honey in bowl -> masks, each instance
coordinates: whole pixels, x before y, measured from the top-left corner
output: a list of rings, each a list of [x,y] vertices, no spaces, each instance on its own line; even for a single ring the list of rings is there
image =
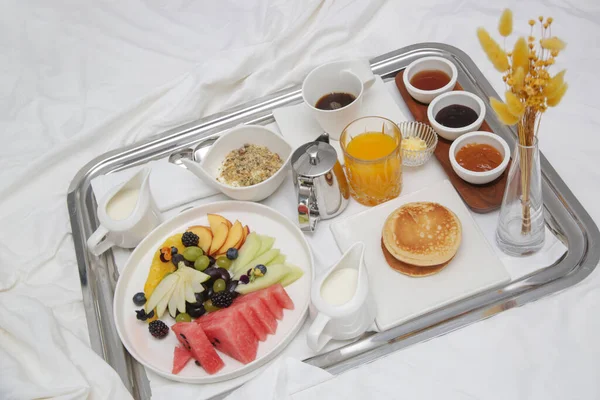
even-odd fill
[[[410,80],[410,84],[414,87],[421,90],[428,91],[437,90],[442,88],[447,85],[451,81],[451,77],[444,72],[439,70],[423,70],[413,75]]]
[[[477,113],[472,109],[466,106],[458,104],[452,104],[441,109],[435,116],[435,120],[440,124],[446,127],[453,128],[460,128],[468,126],[474,123],[479,117]]]
[[[502,154],[494,147],[488,144],[470,143],[464,146],[456,153],[455,157],[459,165],[464,168],[474,172],[483,172],[493,170],[501,164],[503,160]]]

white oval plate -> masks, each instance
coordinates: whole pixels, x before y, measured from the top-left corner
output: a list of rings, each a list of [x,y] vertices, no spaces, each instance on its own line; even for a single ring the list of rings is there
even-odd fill
[[[212,383],[231,379],[252,371],[274,358],[293,338],[301,327],[306,316],[310,298],[310,288],[313,276],[313,257],[309,246],[300,229],[291,221],[275,210],[257,203],[233,201],[224,201],[199,206],[181,213],[160,225],[145,238],[132,253],[121,274],[116,287],[113,305],[113,310],[117,331],[124,346],[137,361],[163,377],[177,381],[188,383]],[[209,375],[192,361],[177,375],[171,373],[174,347],[179,343],[172,331],[163,339],[155,339],[148,333],[148,324],[137,320],[135,316],[135,310],[141,308],[134,305],[132,298],[135,293],[143,291],[144,286],[154,253],[169,236],[184,231],[191,225],[208,225],[207,213],[219,214],[233,221],[239,219],[241,223],[248,225],[251,231],[275,237],[276,241],[274,247],[280,249],[289,262],[304,269],[304,276],[285,288],[295,304],[295,310],[284,310],[284,317],[279,322],[275,335],[269,335],[265,342],[259,342],[256,360],[245,365],[219,352],[225,364],[225,368],[213,375]],[[166,312],[162,319],[169,327],[174,324],[174,320]]]

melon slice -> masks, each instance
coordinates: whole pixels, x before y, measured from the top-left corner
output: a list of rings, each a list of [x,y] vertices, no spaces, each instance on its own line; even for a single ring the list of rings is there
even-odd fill
[[[243,245],[239,251],[238,257],[232,264],[230,268],[230,272],[234,274],[241,272],[243,267],[253,259],[255,258],[257,252],[260,250],[261,244],[260,236],[253,232],[248,235]]]
[[[179,322],[171,326],[179,341],[185,349],[188,349],[194,359],[199,362],[206,372],[211,375],[221,370],[224,366],[224,362],[217,353],[200,325],[192,322]]]
[[[284,287],[289,285],[297,280],[303,276],[304,272],[300,267],[290,264],[286,264],[286,265],[289,269],[289,271],[279,283]]]
[[[236,313],[228,312],[220,313],[219,317],[206,318],[202,317],[197,320],[212,344],[219,350],[246,365],[256,359],[258,344],[258,340],[245,320],[237,316]]]
[[[257,291],[262,290],[270,286],[279,282],[285,278],[290,271],[290,268],[285,265],[274,265],[267,267],[267,272],[264,276],[257,278],[253,281],[247,284],[241,284],[236,287],[236,291],[241,294],[246,294]],[[240,277],[236,274],[235,278],[237,279]]]
[[[172,373],[177,374],[184,368],[192,357],[191,353],[185,348],[181,346],[176,346],[174,349],[174,353]]]
[[[265,264],[266,266],[275,265],[285,264],[286,258],[287,258],[286,255],[280,253],[279,255],[272,260],[266,264]]]
[[[238,312],[239,317],[244,319],[256,337],[260,341],[265,341],[269,333],[273,333],[266,329],[268,328],[261,322],[261,317],[257,313],[251,303],[241,302],[236,302],[230,308]],[[271,316],[275,322],[276,323],[275,318]],[[269,312],[268,310],[265,311]]]
[[[261,246],[256,256],[257,257],[265,253],[270,250],[273,246],[275,242],[275,238],[270,236],[262,235],[260,236],[261,242]]]

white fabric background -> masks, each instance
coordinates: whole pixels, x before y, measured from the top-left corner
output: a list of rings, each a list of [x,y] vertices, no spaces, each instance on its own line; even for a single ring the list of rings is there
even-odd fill
[[[600,221],[597,129],[600,123],[597,70],[600,59],[600,4],[595,1],[478,2],[453,0],[391,1],[148,1],[4,0],[0,21],[0,192],[0,398],[23,399],[46,397],[111,399],[128,397],[116,374],[90,350],[66,205],[66,190],[75,173],[93,156],[299,82],[312,67],[329,60],[359,56],[372,57],[416,42],[435,41],[448,43],[468,52],[499,93],[502,89],[501,81],[480,49],[473,30],[480,24],[494,31],[502,7],[513,7],[517,33],[527,34],[527,19],[543,14],[555,17],[554,32],[569,43],[568,49],[559,59],[559,66],[568,68],[569,92],[562,105],[543,116],[540,148],[594,219]],[[600,398],[600,343],[600,273],[598,269],[580,285],[559,294],[386,357],[296,395],[300,398],[362,398],[375,395],[387,398],[585,399]]]

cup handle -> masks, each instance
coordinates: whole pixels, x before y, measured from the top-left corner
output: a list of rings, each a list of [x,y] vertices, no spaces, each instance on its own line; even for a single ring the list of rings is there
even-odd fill
[[[99,256],[114,245],[114,243],[106,237],[109,231],[104,226],[100,225],[96,231],[88,238],[87,243],[88,248],[95,256]]]
[[[307,336],[307,342],[309,347],[314,351],[318,352],[332,339],[331,335],[326,334],[323,332],[326,326],[331,318],[321,313],[319,313],[311,325],[308,331]]]

